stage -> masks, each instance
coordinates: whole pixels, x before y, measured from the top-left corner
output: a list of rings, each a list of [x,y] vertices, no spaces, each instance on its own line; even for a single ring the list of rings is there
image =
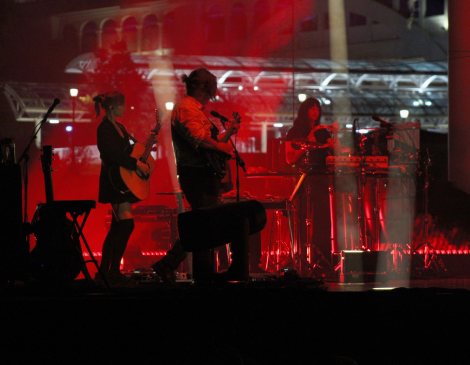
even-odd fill
[[[2,346],[5,359],[42,363],[109,363],[206,364],[215,353],[232,353],[236,350],[248,364],[326,364],[324,356],[339,355],[354,359],[359,364],[468,364],[467,354],[470,298],[470,278],[421,278],[408,281],[390,281],[383,283],[354,283],[344,284],[337,281],[287,278],[264,279],[259,275],[247,284],[231,283],[220,285],[195,285],[188,281],[179,281],[174,287],[148,281],[131,288],[114,289],[110,292],[90,287],[82,279],[62,288],[43,287],[35,285],[18,285],[3,289],[0,302],[2,307]],[[223,364],[241,364],[224,359]]]

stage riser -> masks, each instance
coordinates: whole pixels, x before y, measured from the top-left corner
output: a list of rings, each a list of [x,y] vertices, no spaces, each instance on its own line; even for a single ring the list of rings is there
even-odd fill
[[[456,277],[460,276],[465,277],[470,277],[470,254],[439,254],[434,256],[443,263],[448,275],[452,277]],[[424,254],[418,254],[419,262],[424,262]]]
[[[380,281],[391,273],[396,272],[403,274],[407,272],[413,276],[417,275],[428,276],[451,277],[470,277],[470,254],[438,254],[428,256],[428,268],[425,267],[425,254],[412,254],[411,265],[409,262],[409,255],[399,253],[397,260],[397,267],[393,267],[393,256],[391,252],[381,251],[364,252],[358,251],[343,251],[339,273],[340,280],[343,282],[364,282],[374,280]]]

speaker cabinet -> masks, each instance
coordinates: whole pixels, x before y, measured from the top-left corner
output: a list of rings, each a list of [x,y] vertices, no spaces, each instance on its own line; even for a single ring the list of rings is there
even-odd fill
[[[0,205],[3,209],[0,209],[0,281],[17,280],[25,280],[27,277],[27,265],[29,249],[26,239],[26,235],[23,230],[22,217],[22,191],[21,172],[20,165],[6,165],[0,164]]]

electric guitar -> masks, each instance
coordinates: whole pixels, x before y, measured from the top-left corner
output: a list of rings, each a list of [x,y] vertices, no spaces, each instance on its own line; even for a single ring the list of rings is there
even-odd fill
[[[217,177],[221,179],[225,178],[226,172],[226,160],[231,158],[226,154],[219,151],[204,149],[203,154],[207,165],[211,167]],[[233,112],[232,115],[235,118],[227,129],[224,138],[220,142],[226,143],[234,133],[236,131],[235,124],[239,123],[241,122],[241,118],[238,112]]]
[[[125,193],[130,192],[140,201],[146,199],[150,193],[150,176],[153,172],[155,168],[155,161],[153,157],[150,153],[153,145],[161,127],[161,118],[163,114],[160,109],[156,109],[155,114],[156,124],[145,144],[143,144],[136,142],[133,146],[130,156],[135,158],[143,163],[148,165],[151,173],[147,176],[142,175],[139,171],[130,170],[120,166],[112,166],[109,173],[110,179],[113,186],[116,190]]]

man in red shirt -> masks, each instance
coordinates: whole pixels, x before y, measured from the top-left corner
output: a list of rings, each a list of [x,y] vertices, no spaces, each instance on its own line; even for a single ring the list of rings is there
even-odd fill
[[[204,150],[218,151],[230,157],[233,151],[233,147],[230,142],[225,143],[221,142],[226,132],[219,134],[217,129],[203,112],[204,106],[211,100],[215,100],[217,89],[217,78],[205,68],[199,68],[191,72],[189,76],[183,75],[182,80],[186,85],[186,94],[176,105],[172,112],[171,123],[172,138],[180,186],[191,208],[195,209],[217,205],[221,182],[207,162],[205,158]],[[177,240],[166,256],[151,266],[164,282],[171,282],[174,275],[174,271],[187,255]],[[193,253],[193,273],[200,279],[209,278],[214,274],[210,250]],[[239,129],[239,124],[236,124],[235,128]]]

